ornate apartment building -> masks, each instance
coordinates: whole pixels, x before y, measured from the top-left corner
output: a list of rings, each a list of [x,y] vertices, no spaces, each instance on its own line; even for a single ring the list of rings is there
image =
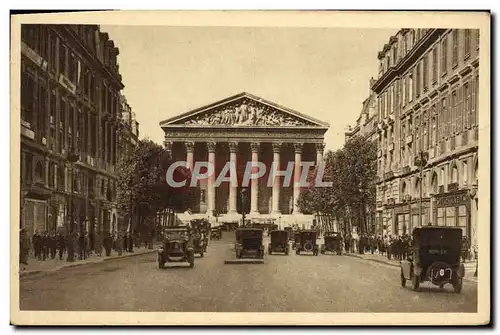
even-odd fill
[[[472,239],[472,245],[476,245],[477,211],[478,131],[479,31],[464,29],[401,29],[396,35],[391,37],[378,56],[380,62],[379,75],[372,87],[378,98],[378,170],[377,193],[377,224],[386,234],[400,235],[410,233],[415,226],[428,224],[461,227],[464,235]],[[422,168],[419,157],[426,161]],[[420,208],[423,216],[420,222]]]
[[[347,141],[351,138],[358,135],[366,137],[372,141],[376,141],[378,138],[377,130],[378,116],[378,109],[377,98],[376,94],[370,88],[369,96],[363,101],[362,106],[361,112],[357,120],[355,126],[349,126],[345,134],[345,141]],[[370,86],[374,83],[373,77],[370,81]]]
[[[22,25],[21,72],[21,224],[31,235],[34,231],[50,231],[68,229],[71,210],[75,221],[90,232],[110,231],[116,227],[116,178],[115,168],[120,151],[119,144],[137,141],[138,125],[132,117],[130,107],[124,109],[120,92],[124,88],[117,61],[118,49],[105,33],[96,25]]]

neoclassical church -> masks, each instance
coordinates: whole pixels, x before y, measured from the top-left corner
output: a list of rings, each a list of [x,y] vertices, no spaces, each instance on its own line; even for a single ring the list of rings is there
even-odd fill
[[[180,214],[192,217],[212,217],[217,214],[219,222],[234,222],[240,219],[243,210],[249,213],[249,217],[257,219],[275,218],[281,226],[293,223],[297,223],[306,227],[312,223],[312,216],[301,213],[297,201],[301,190],[299,186],[294,186],[294,181],[299,181],[301,162],[312,162],[316,164],[322,160],[324,151],[324,135],[329,127],[327,123],[248,93],[244,92],[179,115],[161,122],[160,126],[165,134],[164,144],[174,160],[186,161],[191,170],[199,160],[215,165],[215,173],[210,177],[199,182],[190,214]],[[266,167],[266,174],[258,179],[253,179],[245,186],[243,182],[247,162],[263,162]],[[237,183],[223,182],[217,186],[215,182],[217,177],[228,162],[235,165]],[[284,185],[284,177],[275,177],[274,182],[267,183],[273,162],[279,166],[280,171],[293,168],[290,185]]]

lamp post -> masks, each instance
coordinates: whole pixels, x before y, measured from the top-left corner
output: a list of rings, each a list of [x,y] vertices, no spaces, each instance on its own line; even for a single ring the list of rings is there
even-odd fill
[[[246,222],[246,205],[247,191],[244,187],[241,191],[241,199],[242,217],[242,226],[245,226]]]
[[[73,172],[74,164],[79,160],[79,156],[74,150],[72,146],[67,156],[67,159],[70,163],[70,194],[69,199],[70,215],[68,241],[68,248],[67,253],[68,251],[67,260],[69,262],[74,262],[74,246],[73,231],[74,219],[73,196],[73,188],[74,170]]]
[[[420,173],[419,197],[419,224],[420,228],[422,226],[423,212],[422,200],[423,196],[423,171],[426,165],[429,158],[429,156],[427,152],[420,151],[415,161],[416,165],[419,167]]]

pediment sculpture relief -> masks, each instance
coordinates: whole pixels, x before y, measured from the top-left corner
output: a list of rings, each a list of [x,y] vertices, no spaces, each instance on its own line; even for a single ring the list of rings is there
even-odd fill
[[[204,114],[198,115],[193,118],[186,121],[185,125],[224,125],[247,126],[302,126],[313,125],[312,123],[299,119],[295,117],[276,110],[270,107],[266,106],[257,105],[251,102],[242,101],[238,104],[230,106],[223,106],[219,109],[210,111]]]

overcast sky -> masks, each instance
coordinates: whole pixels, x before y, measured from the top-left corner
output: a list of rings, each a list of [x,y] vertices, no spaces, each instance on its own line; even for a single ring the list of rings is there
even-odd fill
[[[101,26],[101,30],[107,32],[120,50],[119,65],[125,87],[124,93],[140,124],[140,138],[148,137],[158,143],[163,143],[163,132],[159,126],[160,121],[241,92],[245,91],[330,123],[330,128],[325,136],[327,149],[337,149],[343,145],[345,128],[350,124],[354,124],[361,110],[361,104],[369,95],[369,77],[376,77],[378,66],[377,54],[396,29],[304,28],[181,27],[153,26]]]

